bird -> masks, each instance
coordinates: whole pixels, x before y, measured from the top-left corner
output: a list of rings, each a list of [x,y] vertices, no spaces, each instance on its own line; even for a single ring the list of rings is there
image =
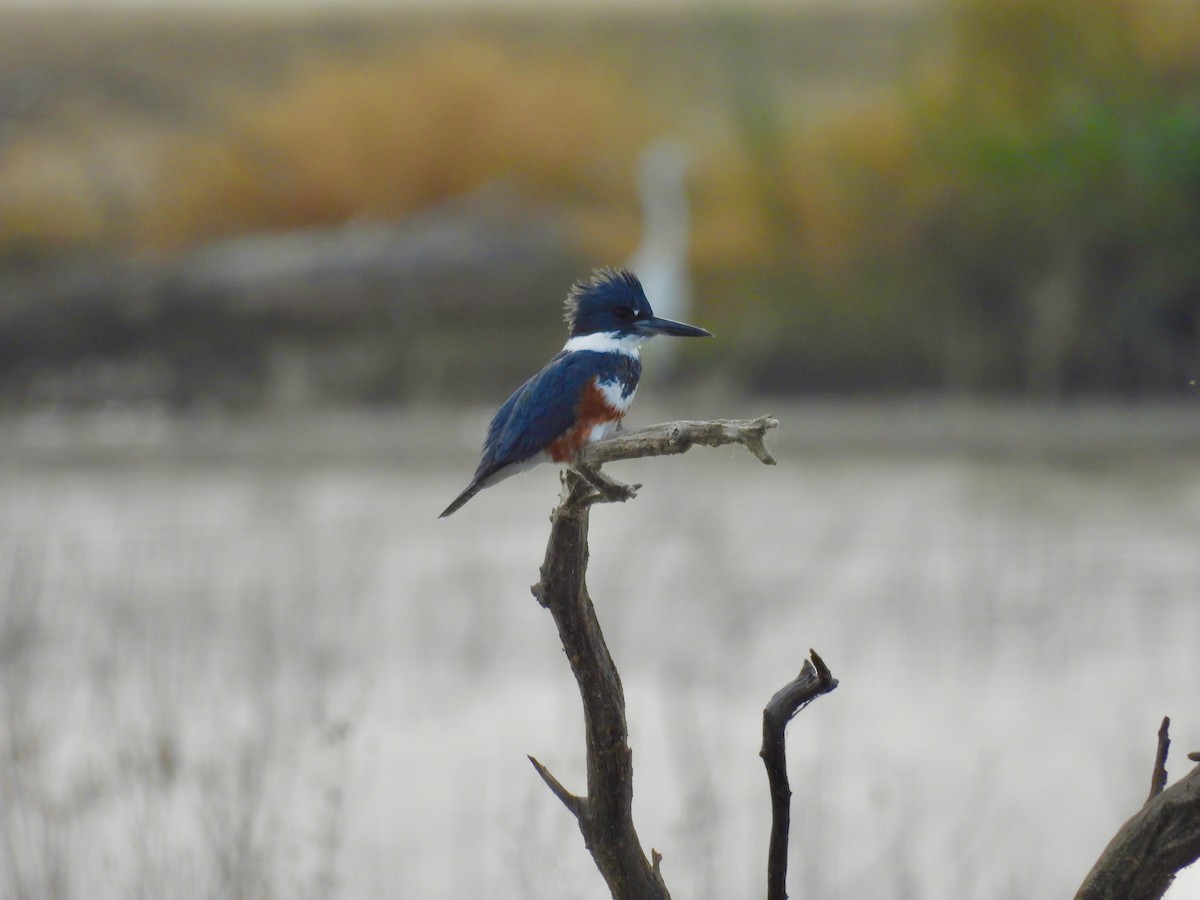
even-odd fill
[[[639,244],[626,263],[627,267],[637,273],[648,296],[653,297],[656,310],[663,316],[674,319],[687,319],[693,299],[689,271],[689,202],[687,186],[689,151],[685,144],[675,139],[663,138],[652,142],[641,153],[638,163],[638,191],[642,214],[643,227]],[[653,371],[672,373],[678,361],[678,344],[656,350]]]
[[[469,484],[438,517],[451,516],[481,490],[543,462],[575,464],[583,447],[608,435],[616,429],[632,404],[641,373],[640,346],[656,335],[687,337],[713,336],[707,329],[656,316],[637,276],[626,268],[601,268],[571,286],[564,307],[569,339],[541,370],[519,387],[498,410],[487,429],[480,462]]]

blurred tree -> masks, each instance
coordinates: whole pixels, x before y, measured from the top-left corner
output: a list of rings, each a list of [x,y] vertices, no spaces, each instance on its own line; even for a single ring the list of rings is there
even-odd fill
[[[842,265],[829,269],[835,277],[849,279],[849,292],[882,291],[913,325],[917,344],[952,389],[1022,389],[1034,395],[1056,396],[1067,390],[1166,389],[1185,376],[1200,309],[1200,56],[1182,48],[1200,46],[1200,6],[1162,0],[955,0],[945,53],[911,79],[894,101],[894,112],[874,110],[830,133],[826,154],[839,160],[837,201],[850,207],[831,227],[853,223]],[[829,223],[810,218],[805,264],[826,266]]]
[[[14,297],[61,295],[33,283],[75,256],[124,254],[159,264],[174,254],[131,254],[148,248],[178,251],[237,235],[399,220],[502,181],[535,205],[587,263],[626,259],[639,235],[634,161],[650,137],[666,131],[683,139],[692,158],[690,256],[696,299],[724,342],[698,352],[754,388],[812,391],[949,389],[1054,396],[1082,392],[1177,391],[1200,371],[1200,5],[1193,0],[950,0],[946,7],[903,4],[904,10],[747,10],[587,19],[518,18],[497,29],[466,27],[461,20],[359,20],[360,39],[334,40],[301,29],[291,51],[274,29],[249,35],[227,23],[203,40],[178,26],[115,36],[81,77],[73,45],[61,48],[56,66],[13,63],[15,47],[35,42],[9,38],[7,69],[54,74],[0,82],[0,279],[30,269],[27,289],[1,291],[0,327],[17,315]],[[109,284],[103,302],[142,315],[144,288],[120,292]],[[50,87],[94,83],[97,91],[78,93]]]

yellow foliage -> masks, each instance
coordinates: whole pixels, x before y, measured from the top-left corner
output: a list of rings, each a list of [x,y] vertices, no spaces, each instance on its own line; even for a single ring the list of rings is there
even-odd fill
[[[752,162],[744,151],[719,140],[702,150],[694,166],[693,191],[696,214],[692,234],[694,260],[706,268],[733,269],[761,264],[767,260],[772,242],[768,223],[755,189],[756,174]]]
[[[1132,41],[1137,53],[1153,67],[1172,76],[1196,78],[1200,67],[1200,5],[1193,0],[1160,0],[1160,2],[1130,2],[1129,22]]]
[[[17,136],[0,159],[0,220],[0,246],[5,250],[20,248],[62,249],[85,245],[102,240],[115,212],[108,207],[89,170],[88,157],[82,148],[43,138]]]
[[[638,94],[610,72],[564,54],[521,55],[517,50],[479,39],[456,38],[415,50],[398,50],[364,61],[328,59],[308,65],[280,91],[232,100],[220,132],[179,136],[165,171],[167,189],[144,234],[146,243],[168,246],[227,231],[293,227],[367,217],[393,217],[497,179],[515,180],[535,195],[586,206],[631,200],[633,159],[650,134],[646,113],[630,99]]]

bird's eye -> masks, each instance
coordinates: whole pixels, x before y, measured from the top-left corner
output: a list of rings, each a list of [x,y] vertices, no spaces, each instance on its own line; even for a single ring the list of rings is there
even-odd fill
[[[629,307],[618,307],[614,312],[615,316],[620,319],[627,319],[633,317],[633,310]]]

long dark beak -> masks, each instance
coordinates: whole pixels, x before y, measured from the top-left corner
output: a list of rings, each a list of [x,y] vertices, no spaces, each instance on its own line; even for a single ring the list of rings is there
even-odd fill
[[[634,328],[637,333],[647,336],[662,334],[671,336],[694,337],[712,336],[711,332],[699,327],[671,320],[653,317],[636,321]]]

